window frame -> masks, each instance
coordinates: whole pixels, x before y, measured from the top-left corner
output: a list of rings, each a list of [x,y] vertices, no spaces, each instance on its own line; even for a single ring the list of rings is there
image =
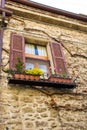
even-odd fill
[[[49,72],[50,62],[48,58],[48,55],[47,53],[47,56],[43,56],[31,54],[25,52],[25,65],[27,63],[26,60],[26,59],[29,60],[31,59],[36,61],[38,61],[34,63],[33,61],[33,63],[35,68],[39,68],[40,62],[42,62],[41,66],[42,65],[46,65],[47,69],[47,75]],[[37,45],[41,46],[46,47],[46,52],[49,53],[47,51],[47,47],[39,44],[35,44],[35,45],[39,46]],[[31,43],[33,46],[34,44],[35,43]],[[25,45],[26,47],[26,42]],[[27,42],[27,44],[28,44],[28,43]],[[25,68],[26,68],[26,67],[25,66]]]

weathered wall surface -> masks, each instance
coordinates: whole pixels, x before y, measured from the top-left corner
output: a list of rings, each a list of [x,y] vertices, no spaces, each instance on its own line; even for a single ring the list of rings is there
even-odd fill
[[[82,94],[83,95],[71,94],[56,94],[52,96],[47,96],[44,94],[33,89],[26,88],[23,86],[7,86],[6,88],[6,84],[3,84],[3,85],[0,89],[2,89],[1,92],[1,97],[0,101],[1,105],[0,110],[1,117],[0,122],[0,129],[3,130],[7,127],[10,129],[8,130],[43,130],[86,130],[87,128],[87,96]],[[51,99],[54,99],[57,104],[55,107],[55,103],[53,103],[53,105]],[[4,91],[3,89],[4,87]]]
[[[29,19],[31,18],[18,17],[20,16],[13,15],[10,19],[10,20],[7,27],[5,28],[4,33],[2,63],[1,73],[2,77],[0,79],[0,130],[87,130],[87,37],[86,30],[82,31],[82,27],[87,28],[87,24],[79,21],[77,20],[73,20],[73,21],[75,25],[73,29],[70,27],[60,26],[56,24],[44,22],[35,18]],[[69,91],[65,91],[51,90],[45,89],[44,93],[37,89],[32,88],[32,87],[20,85],[10,85],[8,84],[7,75],[3,70],[7,67],[9,66],[9,62],[10,42],[10,36],[11,32],[15,32],[19,34],[23,34],[25,37],[41,39],[45,41],[51,42],[52,41],[59,41],[61,42],[66,59],[67,66],[70,74],[73,79],[77,78],[76,83],[77,81],[77,86],[78,87],[73,90]],[[61,23],[65,23],[63,21],[65,17],[61,16],[57,16],[57,20],[58,22],[60,17],[63,22]],[[27,9],[25,8],[29,9],[25,6],[20,6],[20,10]],[[41,13],[39,9],[40,15],[46,15],[47,18],[49,14],[49,13],[44,14],[44,12]],[[65,19],[69,21],[68,25],[69,23],[72,23],[72,20],[68,18]],[[76,30],[76,25],[79,25],[80,30]],[[55,18],[56,16],[52,14],[49,15],[52,15],[48,17],[53,17]],[[32,7],[30,11],[33,11]]]

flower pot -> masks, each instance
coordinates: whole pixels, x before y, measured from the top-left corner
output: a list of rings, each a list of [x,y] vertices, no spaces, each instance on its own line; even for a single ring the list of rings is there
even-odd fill
[[[15,73],[14,76],[15,79],[25,79],[25,75],[23,74]]]
[[[57,82],[57,77],[51,77],[48,79],[52,82]]]
[[[30,78],[30,75],[27,75],[26,73],[25,78],[27,80],[31,79]]]
[[[38,81],[39,79],[40,81],[40,76],[34,76],[34,80]]]
[[[72,83],[72,79],[68,78],[58,77],[54,77],[50,76],[49,79],[50,82],[54,82],[58,83],[56,82],[61,83],[69,83],[67,84]]]
[[[29,80],[34,80],[34,75],[29,75]]]
[[[62,81],[61,77],[58,77],[57,80],[57,82],[61,83]]]
[[[23,80],[25,79],[25,75],[24,74],[20,74],[20,79],[24,79]]]
[[[20,74],[16,73],[14,75],[15,80],[16,79],[20,79]]]

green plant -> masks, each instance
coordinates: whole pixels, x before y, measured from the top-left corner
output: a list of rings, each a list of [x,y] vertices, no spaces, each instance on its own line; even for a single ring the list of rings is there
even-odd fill
[[[25,74],[29,74],[28,75],[32,74],[32,70],[31,69],[27,69],[26,71],[25,69]]]
[[[67,78],[67,74],[66,73],[62,73],[62,76],[63,78]]]
[[[17,63],[15,65],[16,72],[21,73],[25,72],[24,71],[24,65],[20,58],[17,58]]]
[[[7,73],[11,73],[13,71],[11,69],[7,68],[3,71]]]
[[[3,71],[6,73],[10,74],[14,74],[14,71],[11,69],[7,68]]]
[[[25,70],[25,73],[31,75],[29,74],[33,75],[37,75],[39,76],[43,75],[43,71],[41,69],[37,68],[32,68],[34,69]]]
[[[58,77],[58,74],[54,73],[53,75],[52,73],[52,77]]]

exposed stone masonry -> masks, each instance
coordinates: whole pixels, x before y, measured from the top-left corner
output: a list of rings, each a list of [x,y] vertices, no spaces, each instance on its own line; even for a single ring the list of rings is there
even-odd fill
[[[51,96],[48,96],[42,93],[35,90],[30,89],[23,86],[22,85],[20,90],[20,86],[16,85],[16,86],[11,85],[13,86],[6,87],[2,92],[2,89],[0,89],[1,94],[0,105],[0,113],[1,117],[0,122],[2,130],[4,130],[7,126],[9,129],[10,130],[36,130],[34,129],[42,130],[40,129],[45,130],[68,130],[66,129],[72,130],[76,129],[76,130],[80,129],[81,130],[86,130],[87,128],[87,95],[81,95],[63,94],[59,94]],[[56,108],[52,106],[51,99],[54,99],[57,104],[58,107],[55,109]]]
[[[10,19],[8,25],[4,30],[3,48],[2,61],[1,75],[0,80],[0,130],[87,130],[87,36],[86,31],[78,30],[70,28],[68,28],[64,26],[60,26],[47,22],[46,23],[40,20],[39,21],[34,18],[31,19],[17,16],[13,15]],[[4,71],[9,65],[10,40],[10,36],[11,32],[15,32],[21,35],[23,34],[26,39],[31,40],[29,39],[35,38],[41,40],[45,42],[59,41],[61,42],[65,57],[66,57],[66,61],[68,69],[70,74],[73,79],[76,79],[77,87],[73,90],[70,91],[66,90],[58,91],[60,90],[53,90],[45,88],[46,89],[42,92],[37,90],[39,89],[34,89],[34,87],[21,85],[10,85],[8,84],[7,75]],[[79,25],[81,29],[81,25],[86,27],[86,23],[75,20],[74,19],[74,24],[79,24]],[[58,16],[57,19],[61,18],[63,21],[65,17],[61,16]],[[26,6],[22,7],[23,6],[20,6],[20,10],[22,10],[22,8],[27,8]],[[31,8],[32,14],[35,9]],[[40,16],[42,15],[40,9],[36,11],[40,11]],[[46,13],[46,18],[49,14],[51,13]],[[71,23],[71,19],[67,18],[65,19],[69,20]],[[52,14],[52,17],[56,16],[54,15]],[[44,13],[43,10],[42,13]],[[15,9],[16,10],[17,6]]]

